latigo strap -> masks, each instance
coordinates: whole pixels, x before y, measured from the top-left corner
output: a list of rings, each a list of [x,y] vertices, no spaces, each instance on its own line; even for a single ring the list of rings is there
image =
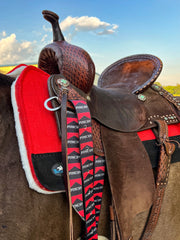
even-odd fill
[[[68,167],[67,148],[67,124],[66,120],[67,114],[67,94],[68,92],[65,86],[63,87],[62,88],[62,94],[61,111],[61,118],[62,132],[61,131],[62,137],[62,159],[64,172],[63,170],[64,178],[67,196],[69,204],[69,240],[73,240],[73,224],[72,213],[72,209],[71,194],[70,189],[69,174]]]
[[[156,186],[154,197],[153,204],[144,232],[142,236],[142,240],[150,240],[152,236],[154,230],[157,224],[160,213],[161,207],[162,204],[165,191],[168,181],[169,174],[170,168],[171,157],[175,150],[175,144],[169,141],[168,134],[168,127],[165,121],[161,120],[157,121],[156,121],[158,125],[158,140],[160,147],[160,156],[157,173]]]

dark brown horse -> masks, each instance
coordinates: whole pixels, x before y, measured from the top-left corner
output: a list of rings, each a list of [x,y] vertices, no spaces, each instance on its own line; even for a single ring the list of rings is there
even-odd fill
[[[67,239],[69,234],[68,219],[68,205],[65,193],[50,195],[46,195],[40,194],[28,188],[28,186],[22,166],[20,158],[15,130],[12,106],[10,93],[11,89],[11,85],[14,79],[1,74],[0,77],[0,229],[0,239],[7,240],[15,239],[20,240],[60,240]],[[177,162],[171,165],[168,187],[167,187],[161,212],[160,218],[152,238],[154,240],[160,239],[172,240],[170,239],[180,240],[180,231],[179,227],[180,219],[180,173],[180,163]],[[106,191],[103,196],[103,202],[99,227],[99,234],[109,237],[109,210],[108,210],[110,193]],[[138,214],[134,220],[134,227],[133,234],[135,240],[139,239],[142,230],[145,223],[148,212],[149,211]],[[74,235],[76,240],[80,236],[82,229],[82,223],[75,212],[73,217],[74,227]]]
[[[0,229],[0,239],[5,240],[61,240],[68,239],[69,233],[69,217],[68,202],[65,193],[50,195],[46,195],[40,194],[28,188],[28,186],[22,166],[17,141],[12,107],[11,104],[11,88],[14,78],[0,74],[0,165]],[[169,182],[165,194],[158,223],[151,239],[154,240],[180,240],[180,231],[179,227],[180,219],[180,163],[177,161],[171,165],[169,176]],[[63,54],[67,55],[67,63],[69,63],[69,57],[73,58],[69,49],[69,45],[63,41],[56,45],[51,44],[41,52],[39,64],[43,70],[48,66],[52,67],[50,73],[58,73],[58,68],[62,69],[64,74],[69,74],[70,80],[74,74],[72,68],[69,72],[69,64],[62,65],[61,56],[57,57],[55,53],[59,53],[59,50],[53,47],[62,47]],[[111,197],[107,181],[106,181],[103,198],[98,234],[110,238],[109,206]],[[135,217],[131,219],[133,223],[133,233],[132,231],[133,240],[139,240],[148,216],[149,208],[147,211],[138,213]],[[73,217],[74,229],[74,239],[76,240],[82,233],[84,225],[78,216],[74,211]],[[78,48],[78,53],[82,55],[85,60],[90,57],[86,54],[82,54],[82,50]],[[86,68],[91,70],[90,72],[93,76],[94,70],[93,63]],[[77,80],[84,71],[79,67],[80,71],[77,75]],[[79,88],[84,90],[84,84]],[[90,81],[90,88],[94,82]],[[118,188],[121,188],[118,181],[117,183]],[[89,74],[85,79],[89,80]],[[91,89],[87,88],[85,92],[87,92]],[[56,49],[57,52],[49,51]],[[78,66],[82,66],[80,61]],[[50,58],[50,64],[47,62]],[[118,151],[121,151],[118,145]],[[50,15],[55,16],[51,12]],[[74,70],[78,70],[75,66]],[[77,82],[79,87],[79,80]],[[84,79],[84,75],[81,77]]]
[[[5,240],[10,240],[14,239],[21,240],[62,240],[68,238],[68,202],[64,193],[51,195],[52,196],[40,194],[28,188],[27,182],[21,162],[19,152],[15,130],[10,92],[11,92],[11,85],[14,79],[1,74],[0,77],[0,239]],[[76,239],[81,235],[81,222],[77,214],[74,214],[74,234]],[[108,231],[102,227],[99,228],[99,234],[108,236]],[[102,220],[104,221],[106,217],[102,216]]]

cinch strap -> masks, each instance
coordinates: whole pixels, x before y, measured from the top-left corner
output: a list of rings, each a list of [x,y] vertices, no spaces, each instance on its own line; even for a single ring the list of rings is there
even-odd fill
[[[86,228],[86,239],[93,240],[98,239],[97,230],[100,212],[102,198],[102,194],[104,182],[105,166],[105,159],[101,157],[94,155],[93,150],[92,132],[91,125],[91,118],[89,110],[87,105],[85,101],[74,100],[71,101],[75,108],[76,113],[71,112],[67,111],[67,145],[68,165],[71,194],[72,204],[74,208],[85,222]]]

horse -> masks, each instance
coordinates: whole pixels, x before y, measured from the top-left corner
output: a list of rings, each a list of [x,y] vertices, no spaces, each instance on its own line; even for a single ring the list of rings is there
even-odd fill
[[[62,193],[50,195],[44,195],[36,192],[28,188],[26,177],[22,168],[16,134],[10,93],[11,93],[11,86],[14,80],[15,79],[6,75],[0,74],[0,160],[0,189],[0,219],[1,225],[0,238],[9,240],[14,239],[23,240],[28,239],[32,239],[36,240],[43,239],[61,240],[68,236],[69,232],[68,223],[68,204],[66,194]],[[179,229],[180,215],[179,207],[180,201],[180,175],[178,174],[180,170],[180,162],[171,164],[169,180],[164,199],[159,220],[153,235],[152,239],[180,239],[180,233]],[[100,221],[98,230],[99,234],[109,238],[110,234],[109,217],[110,193],[108,184],[106,180],[105,189],[103,195],[103,200]],[[146,221],[148,214],[148,210],[138,214],[133,220],[133,231],[134,239],[139,239],[142,230]],[[83,223],[75,212],[73,215],[74,229],[75,240],[81,235]]]
[[[0,150],[0,195],[0,223],[1,228],[0,235],[0,239],[8,240],[13,239],[23,240],[27,239],[42,240],[64,240],[68,234],[68,204],[65,193],[46,195],[40,194],[28,188],[27,182],[21,162],[15,129],[10,93],[11,91],[11,84],[13,83],[14,79],[0,73]],[[73,216],[74,226],[74,234],[76,240],[81,234],[82,223],[79,217],[74,212]],[[100,235],[104,235],[109,236],[106,227],[101,226]],[[103,223],[105,218],[106,212],[102,218]]]
[[[69,238],[69,208],[66,193],[61,193],[49,195],[40,194],[28,188],[27,181],[22,167],[16,133],[11,98],[11,86],[16,79],[7,75],[0,74],[0,162],[1,166],[0,171],[0,219],[1,225],[0,238],[9,240],[14,239],[23,240],[27,239],[40,240],[60,240]],[[160,239],[164,239],[168,240],[173,239],[180,240],[180,234],[179,226],[180,218],[180,212],[178,207],[180,203],[180,175],[178,174],[180,166],[177,158],[171,165],[169,174],[169,178],[164,197],[158,222],[152,236],[151,240]],[[113,218],[110,214],[109,206],[111,205],[111,193],[109,183],[108,173],[106,171],[105,180],[105,185],[103,193],[101,212],[98,230],[98,234],[109,239],[111,234],[110,219],[113,223]],[[136,240],[140,239],[149,214],[149,208],[142,211],[132,216],[132,237],[128,239]],[[73,213],[73,220],[74,240],[83,234],[84,224],[74,210]],[[50,60],[53,60],[51,72],[54,72],[54,66],[57,72],[59,68],[54,64],[55,60],[51,56]],[[49,67],[46,60],[41,62]],[[41,58],[48,56],[42,52]],[[121,148],[119,147],[116,153],[121,153]],[[97,89],[93,87],[94,91],[93,94],[95,94]],[[111,67],[113,68],[120,63],[119,62]],[[65,68],[65,73],[71,74]],[[111,68],[104,72],[111,72]],[[53,44],[49,47],[54,49]],[[92,81],[89,86],[92,87]],[[138,166],[141,172],[141,166]],[[132,194],[131,202],[134,196]],[[119,108],[124,107],[119,105]],[[69,51],[67,46],[66,50]],[[91,68],[93,72],[95,70]]]

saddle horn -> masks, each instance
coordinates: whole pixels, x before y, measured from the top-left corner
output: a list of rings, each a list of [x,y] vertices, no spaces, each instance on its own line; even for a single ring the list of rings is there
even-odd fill
[[[65,40],[61,30],[59,26],[59,16],[55,13],[47,10],[43,10],[42,12],[44,19],[45,19],[51,23],[53,32],[53,42],[59,41],[63,41]]]
[[[39,68],[51,75],[54,74],[62,74],[68,80],[76,87],[80,89],[84,92],[87,93],[90,91],[94,81],[95,73],[95,67],[93,62],[89,54],[83,49],[77,46],[68,43],[65,39],[60,28],[58,20],[59,20],[59,16],[55,13],[47,10],[44,10],[42,13],[45,19],[51,23],[53,31],[53,43],[46,45],[42,50],[39,56],[38,65]]]

